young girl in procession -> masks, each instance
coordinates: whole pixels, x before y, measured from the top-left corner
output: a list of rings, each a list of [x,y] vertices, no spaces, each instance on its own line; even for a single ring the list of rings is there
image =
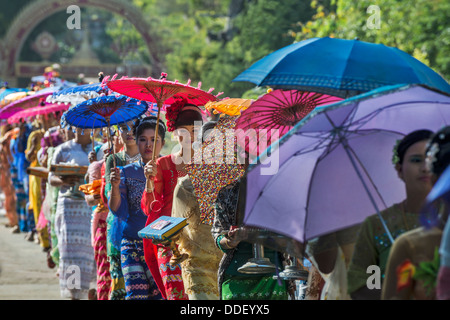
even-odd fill
[[[394,149],[393,164],[400,179],[405,183],[406,199],[382,211],[381,214],[394,239],[406,232],[420,226],[420,211],[425,200],[432,187],[431,175],[425,164],[426,146],[433,133],[428,130],[417,130],[404,137]],[[347,276],[348,280],[348,292],[353,300],[361,299],[366,300],[379,300],[381,296],[381,289],[374,288],[370,289],[366,286],[368,277],[367,268],[371,265],[380,266],[381,282],[383,282],[388,257],[392,245],[377,213],[366,218],[362,224],[355,245]]]
[[[438,200],[432,205],[424,207],[422,211],[422,226],[404,233],[397,238],[392,246],[387,264],[382,290],[382,300],[436,300],[436,284],[438,276],[437,271],[440,263],[435,260],[435,254],[438,254],[443,234],[444,227],[448,219],[448,206],[443,205],[444,203]],[[433,186],[441,176],[450,162],[450,127],[447,126],[437,132],[428,143],[425,164],[431,175],[431,181]],[[433,269],[432,265],[433,259],[435,263],[434,268],[437,273],[433,275],[429,270]],[[424,263],[428,263],[429,269],[424,268]],[[411,277],[407,276],[408,271],[411,272]],[[431,281],[427,281],[426,275]]]
[[[190,162],[193,152],[192,146],[197,136],[197,130],[199,130],[203,121],[203,116],[200,109],[193,105],[188,105],[185,100],[180,100],[167,108],[166,115],[167,123],[169,132],[174,132],[181,150],[179,152],[162,157],[154,161],[147,162],[145,169],[145,174],[147,179],[145,191],[142,198],[142,208],[147,217],[146,226],[162,216],[171,216],[173,197],[173,193],[179,177],[186,176],[185,165]],[[164,298],[168,300],[187,300],[188,298],[184,288],[181,268],[179,264],[172,266],[170,264],[170,260],[172,256],[172,252],[170,248],[161,244],[155,244],[150,240],[144,238],[144,249],[145,259],[159,287]]]
[[[109,212],[106,222],[107,224],[107,254],[109,259],[110,265],[111,283],[110,300],[124,300],[126,295],[125,284],[121,264],[121,256],[120,251],[123,227],[125,222],[111,212]],[[111,190],[110,174],[115,162],[117,167],[122,167],[132,163],[141,161],[141,155],[136,141],[133,120],[127,123],[119,125],[119,129],[115,136],[114,147],[119,144],[124,148],[120,151],[118,150],[113,154],[107,157],[104,167],[105,174],[104,175],[104,194],[108,198]]]
[[[156,130],[158,130],[158,135],[155,154],[159,155],[160,151],[164,144],[165,128],[163,122],[157,123],[155,117],[147,117],[136,124],[135,131],[135,136],[139,150],[142,159],[127,165],[120,169],[116,167],[111,169],[110,177],[111,189],[111,193],[109,199],[109,207],[112,213],[125,222],[122,233],[121,250],[121,266],[124,278],[126,291],[126,300],[160,300],[162,296],[149,269],[144,259],[143,242],[137,233],[145,226],[146,218],[141,208],[141,198],[145,188],[146,180],[144,173],[144,164],[148,162],[152,159]]]
[[[219,300],[219,292],[217,282],[217,272],[222,255],[222,252],[217,248],[211,235],[211,225],[202,222],[200,208],[194,186],[189,175],[179,178],[173,194],[172,216],[187,219],[187,224],[183,229],[177,242],[178,246],[180,252],[189,254],[187,259],[181,263],[182,271],[182,276],[185,290],[190,300]],[[202,127],[201,137],[204,142],[207,136],[218,122],[206,122]]]

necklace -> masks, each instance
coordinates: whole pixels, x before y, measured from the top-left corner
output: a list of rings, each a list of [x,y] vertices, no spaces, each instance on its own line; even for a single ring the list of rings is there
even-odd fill
[[[133,163],[139,161],[141,158],[140,152],[139,154],[138,152],[135,156],[131,157],[129,155],[125,153],[125,159],[127,164]]]

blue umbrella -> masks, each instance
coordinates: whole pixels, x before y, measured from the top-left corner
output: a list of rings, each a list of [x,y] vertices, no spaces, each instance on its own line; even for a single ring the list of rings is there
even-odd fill
[[[76,105],[90,99],[98,97],[103,94],[107,94],[108,89],[103,86],[102,83],[96,83],[92,84],[88,84],[69,87],[53,93],[53,94],[47,97],[47,101],[53,103],[69,103],[73,105]]]
[[[101,71],[99,74],[99,82],[97,83],[86,84],[68,87],[61,90],[48,97],[46,101],[53,103],[69,103],[73,105],[76,105],[90,99],[105,95],[112,94],[113,92],[107,88],[106,83],[110,76],[105,76]],[[115,74],[112,79],[114,79],[118,76]]]
[[[63,128],[67,126],[88,129],[101,128],[128,122],[131,120],[136,119],[145,114],[149,107],[147,102],[134,99],[121,95],[123,96],[108,95],[110,96],[99,96],[99,97],[87,100],[71,108],[62,115],[61,120],[61,125]]]
[[[435,131],[450,123],[450,95],[422,85],[400,85],[381,88],[331,105],[316,108],[275,144],[270,147],[271,157],[263,156],[261,163],[250,167],[247,174],[247,183],[244,224],[267,229],[289,237],[303,243],[316,237],[359,224],[367,217],[403,200],[405,196],[405,189],[391,162],[392,150],[398,139],[415,130],[428,129]],[[384,224],[386,231],[386,241],[393,241],[394,236]]]
[[[108,139],[112,149],[112,141],[110,135],[110,125],[126,124],[129,129],[127,122],[138,118],[144,115],[148,111],[149,105],[145,101],[141,101],[124,96],[108,95],[110,96],[99,96],[99,97],[87,100],[71,108],[62,115],[61,120],[61,127],[65,128],[66,126],[78,128],[89,129],[102,128],[107,127]]]
[[[356,40],[348,40],[325,37],[323,38],[314,38],[295,43],[278,50],[262,58],[236,77],[233,81],[244,81],[253,83],[259,86],[269,86],[282,89],[293,89],[318,92],[345,98],[384,86],[400,84],[425,84],[450,94],[450,84],[438,74],[430,68],[405,52],[393,47]]]

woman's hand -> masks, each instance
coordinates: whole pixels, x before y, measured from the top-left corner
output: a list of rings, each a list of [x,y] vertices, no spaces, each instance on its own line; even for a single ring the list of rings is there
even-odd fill
[[[246,239],[248,233],[246,229],[244,228],[234,228],[229,231],[226,237],[224,237],[221,241],[221,245],[225,247],[227,249],[232,249],[236,248],[241,241]]]
[[[111,168],[110,177],[111,185],[114,189],[115,186],[116,188],[119,187],[120,183],[120,169],[116,167],[117,168],[112,167],[114,168]]]
[[[155,160],[150,160],[144,167],[144,173],[147,180],[153,180],[157,173],[158,169],[157,165]]]

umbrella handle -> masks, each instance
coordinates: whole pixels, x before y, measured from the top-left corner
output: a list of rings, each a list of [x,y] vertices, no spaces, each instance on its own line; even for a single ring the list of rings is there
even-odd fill
[[[110,146],[112,151],[113,161],[113,165],[115,169],[116,167],[116,160],[114,154],[114,147],[110,133],[110,118],[108,117],[106,118],[107,126],[107,133],[109,141]]]
[[[157,103],[158,112],[157,114],[157,118],[155,132],[155,138],[153,146],[152,156],[152,160],[155,160],[156,156],[155,152],[157,143],[158,136],[159,130],[160,114],[161,110],[162,102],[158,100]]]

